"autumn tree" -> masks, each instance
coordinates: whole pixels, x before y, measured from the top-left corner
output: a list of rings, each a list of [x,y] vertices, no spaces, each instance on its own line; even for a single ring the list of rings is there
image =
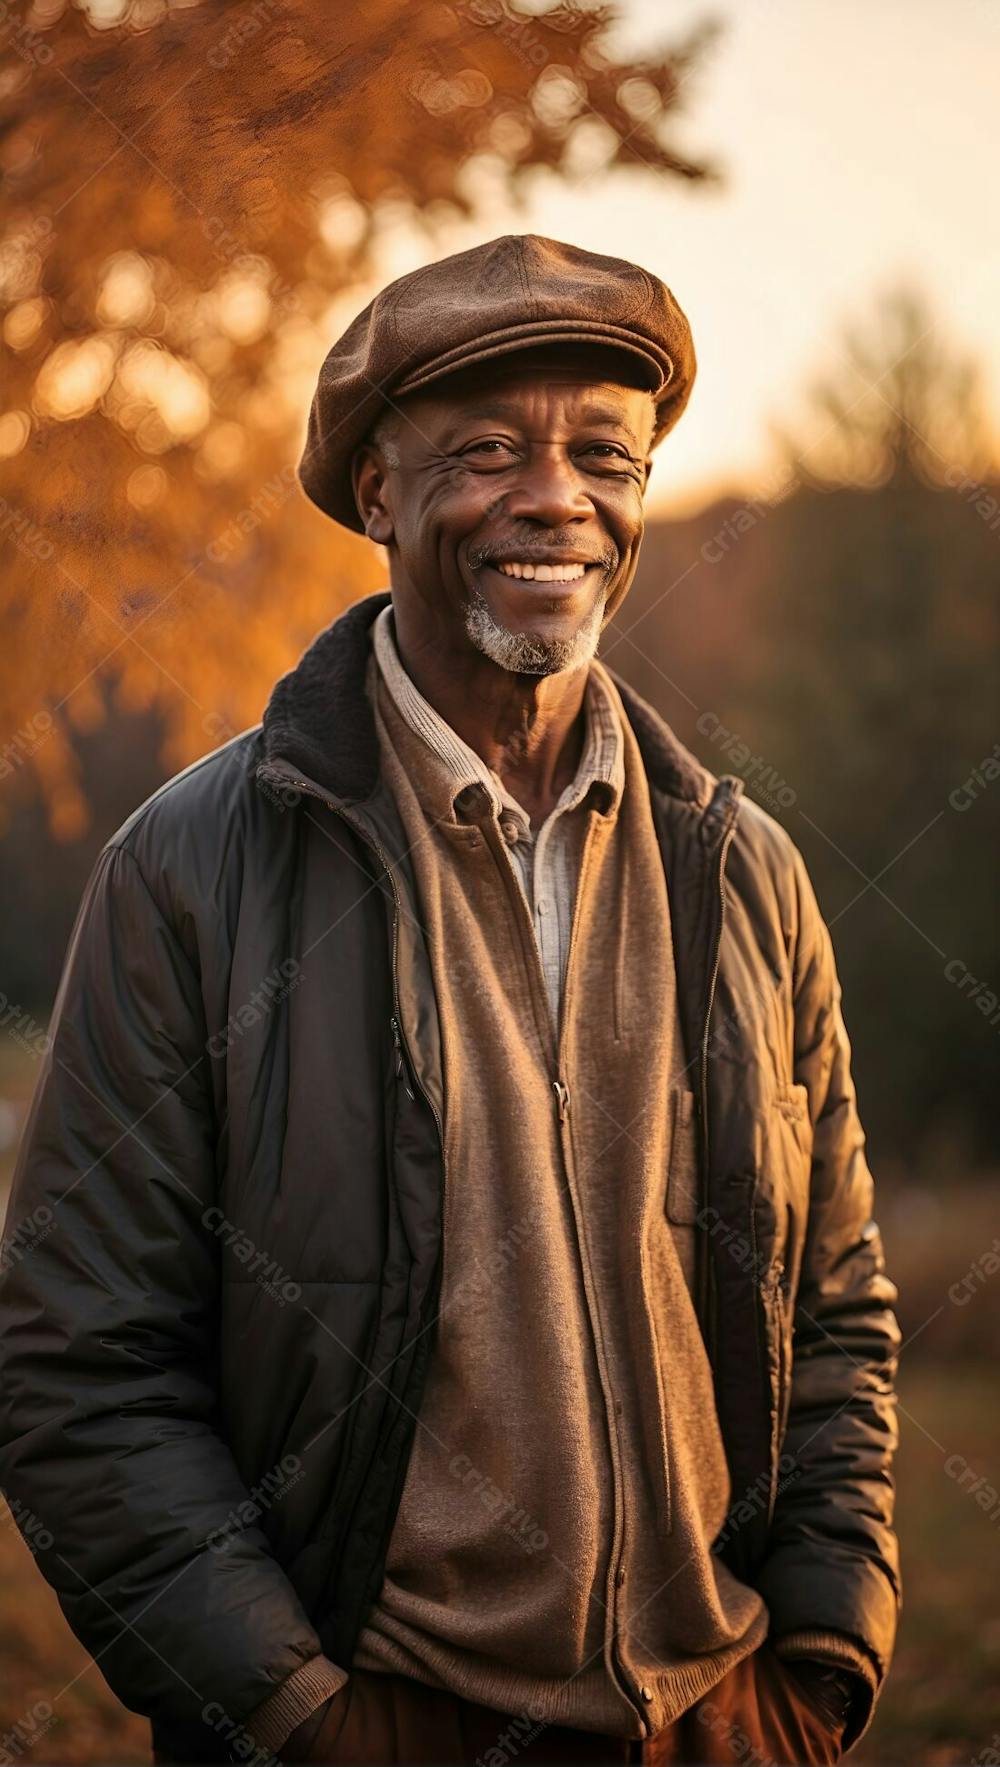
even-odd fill
[[[257,718],[269,684],[351,597],[383,579],[372,550],[310,511],[293,477],[309,399],[323,351],[380,282],[451,244],[463,222],[489,232],[491,191],[520,200],[527,177],[543,168],[573,183],[639,168],[659,176],[700,180],[712,172],[671,145],[675,118],[707,33],[626,63],[607,47],[618,9],[569,1],[520,10],[506,0],[463,0],[416,6],[393,0],[336,8],[319,1],[38,0],[0,22],[1,160],[6,219],[0,254],[4,386],[0,446],[6,472],[0,519],[4,550],[5,801],[43,787],[55,836],[73,838],[87,823],[73,740],[103,719],[107,705],[158,711],[166,732],[165,766],[180,765]]]

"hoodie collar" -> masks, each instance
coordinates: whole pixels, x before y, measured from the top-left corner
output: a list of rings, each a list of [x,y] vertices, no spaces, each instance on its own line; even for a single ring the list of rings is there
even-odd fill
[[[379,780],[379,752],[373,710],[365,688],[373,622],[392,599],[389,590],[380,590],[357,601],[312,641],[297,665],[274,686],[262,721],[263,768],[281,761],[304,773],[332,797],[346,803],[364,801],[374,793]],[[659,714],[606,665],[633,727],[651,785],[699,810],[720,809],[716,795],[720,781],[682,744]],[[725,775],[730,808],[735,808],[744,782]]]

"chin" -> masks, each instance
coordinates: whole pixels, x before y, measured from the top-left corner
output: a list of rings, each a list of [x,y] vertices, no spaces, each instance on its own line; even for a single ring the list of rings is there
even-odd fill
[[[574,631],[566,635],[554,636],[535,631],[514,630],[501,624],[483,594],[475,590],[468,600],[465,617],[466,634],[474,647],[507,672],[544,676],[576,669],[590,662],[596,653],[602,629],[606,595],[602,594]]]

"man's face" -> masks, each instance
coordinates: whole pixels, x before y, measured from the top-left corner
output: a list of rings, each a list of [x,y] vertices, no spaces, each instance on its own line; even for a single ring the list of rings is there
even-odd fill
[[[370,538],[389,547],[393,593],[421,603],[421,624],[451,648],[473,647],[504,669],[536,675],[577,667],[594,654],[601,631],[632,583],[643,531],[643,502],[655,413],[649,392],[623,383],[599,352],[564,349],[490,362],[401,400],[388,447],[373,454],[366,447],[355,462],[355,485]]]

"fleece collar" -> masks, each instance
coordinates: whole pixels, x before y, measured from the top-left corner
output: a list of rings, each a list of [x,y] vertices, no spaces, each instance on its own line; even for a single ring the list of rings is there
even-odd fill
[[[391,604],[391,592],[384,589],[360,599],[315,638],[294,669],[276,682],[262,723],[263,767],[284,760],[343,802],[361,802],[372,795],[379,780],[379,749],[373,713],[365,685],[371,626],[382,609]],[[676,737],[663,718],[612,670],[607,669],[621,697],[638,742],[651,786],[704,811],[712,801],[719,782]],[[743,782],[727,778],[732,799],[738,799]]]

